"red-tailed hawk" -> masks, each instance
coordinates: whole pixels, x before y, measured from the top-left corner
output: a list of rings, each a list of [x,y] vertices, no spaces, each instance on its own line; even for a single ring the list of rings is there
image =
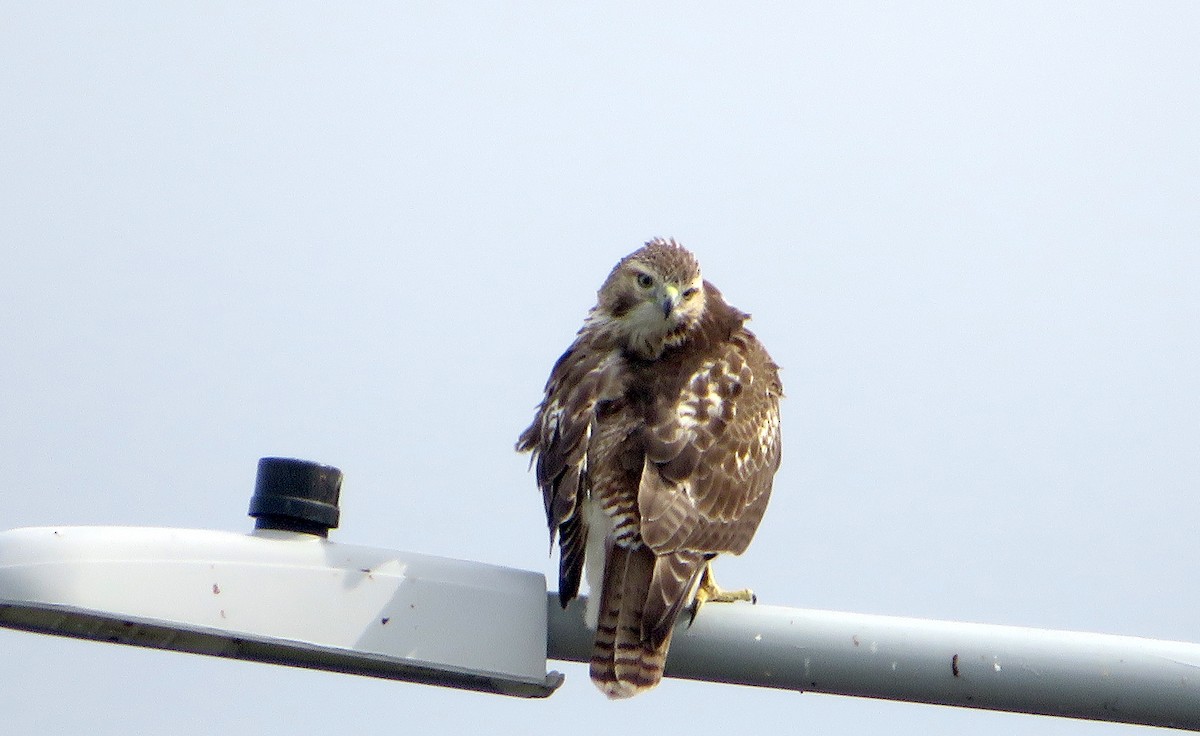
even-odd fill
[[[743,326],[749,316],[727,304],[714,286],[703,279],[696,258],[673,240],[654,239],[619,262],[608,277],[574,342],[554,365],[534,421],[517,442],[518,451],[532,451],[551,535],[560,545],[559,599],[564,608],[577,594],[585,567],[590,588],[588,619],[596,631],[590,665],[591,680],[611,698],[630,697],[660,682],[674,624],[683,609],[694,601],[731,599],[712,584],[707,565],[718,553],[745,551],[764,513],[780,458],[779,402],[782,392],[778,369],[756,337]]]

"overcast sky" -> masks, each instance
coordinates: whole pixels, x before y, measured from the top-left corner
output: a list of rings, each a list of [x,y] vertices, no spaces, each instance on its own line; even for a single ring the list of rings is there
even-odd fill
[[[753,327],[785,371],[784,459],[769,512],[748,554],[717,565],[726,587],[752,586],[769,604],[1198,640],[1200,409],[1200,6],[1190,2],[709,4],[113,3],[5,3],[0,11],[0,398],[1,526],[116,524],[249,530],[245,513],[259,456],[300,456],[344,470],[341,540],[551,572],[540,498],[513,441],[531,418],[544,381],[615,261],[654,235],[680,238],[733,305],[754,314]],[[451,731],[601,734],[666,724],[674,731],[759,733],[1142,734],[1132,727],[669,680],[631,703],[610,704],[589,684],[584,666],[554,662],[568,682],[546,702],[514,699],[0,630],[0,712],[10,733],[378,733]]]

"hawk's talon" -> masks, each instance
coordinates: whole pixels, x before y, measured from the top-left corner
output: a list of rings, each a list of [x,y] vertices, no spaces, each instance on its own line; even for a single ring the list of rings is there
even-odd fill
[[[695,594],[689,618],[689,628],[694,622],[701,607],[707,603],[731,603],[741,601],[748,602],[753,605],[757,604],[757,596],[752,590],[747,588],[738,590],[728,591],[721,589],[716,583],[711,571],[710,563],[705,568]]]

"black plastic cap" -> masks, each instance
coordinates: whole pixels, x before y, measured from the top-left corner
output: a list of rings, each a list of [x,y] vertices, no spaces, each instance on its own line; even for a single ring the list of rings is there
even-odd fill
[[[268,457],[259,460],[255,491],[250,503],[249,515],[256,518],[256,528],[300,532],[326,537],[329,529],[337,527],[340,513],[338,503],[343,474],[338,468],[298,459]]]

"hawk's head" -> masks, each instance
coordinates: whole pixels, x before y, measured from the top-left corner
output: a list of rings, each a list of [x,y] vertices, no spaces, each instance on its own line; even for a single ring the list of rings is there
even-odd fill
[[[589,318],[590,324],[605,331],[628,351],[644,359],[657,359],[666,348],[679,345],[687,339],[688,332],[699,323],[705,307],[705,289],[698,262],[692,254],[673,240],[656,238],[620,261],[609,275],[598,293],[598,302]]]

